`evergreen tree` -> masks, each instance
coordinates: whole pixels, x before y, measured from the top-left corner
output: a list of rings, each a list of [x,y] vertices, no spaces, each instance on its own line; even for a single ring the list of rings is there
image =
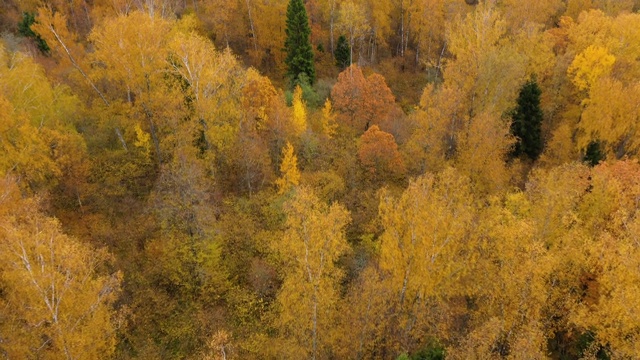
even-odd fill
[[[336,62],[336,66],[343,70],[349,66],[351,62],[350,55],[350,47],[348,41],[344,35],[340,35],[337,41],[336,47],[334,55]]]
[[[526,156],[534,161],[540,156],[543,147],[541,135],[541,124],[543,116],[540,106],[540,99],[541,91],[537,84],[536,80],[532,79],[523,86],[520,91],[518,96],[516,108],[512,114],[511,132],[517,139],[512,155],[513,157]]]
[[[605,156],[601,149],[601,145],[599,141],[592,141],[587,146],[583,160],[585,162],[591,167],[595,166],[603,160],[604,160]]]
[[[290,0],[287,9],[285,50],[287,54],[285,61],[288,68],[287,74],[291,79],[293,84],[297,83],[298,78],[302,73],[306,74],[311,84],[315,82],[316,75],[314,65],[314,56],[312,47],[310,41],[310,35],[311,31],[309,25],[308,17],[302,0]]]
[[[25,37],[32,38],[35,42],[38,48],[43,54],[48,55],[50,50],[49,46],[43,38],[40,35],[35,33],[30,27],[35,23],[35,14],[28,12],[24,12],[22,21],[18,22],[18,33]]]

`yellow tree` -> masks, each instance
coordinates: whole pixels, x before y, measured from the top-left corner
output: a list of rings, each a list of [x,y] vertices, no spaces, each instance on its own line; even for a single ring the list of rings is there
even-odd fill
[[[638,211],[637,200],[640,195],[640,167],[636,161],[626,160],[609,164],[605,163],[593,169],[590,175],[590,188],[578,210],[588,240],[581,250],[588,255],[587,281],[583,284],[584,291],[581,297],[571,304],[571,322],[584,331],[592,331],[595,339],[592,351],[605,348],[611,358],[637,358],[640,354],[638,322],[640,312],[639,287],[640,273],[639,261],[640,249],[638,238],[640,227],[640,215]]]
[[[240,104],[242,97],[242,86],[251,83],[252,70],[246,72],[241,69],[234,56],[228,51],[218,52],[209,40],[198,35],[191,29],[175,33],[168,45],[171,71],[187,84],[189,88],[182,94],[186,98],[191,99],[193,108],[193,117],[187,125],[186,133],[193,135],[197,131],[201,132],[204,144],[201,144],[206,155],[213,161],[216,157],[225,158],[228,154],[238,132],[242,116],[242,108]],[[177,125],[172,125],[174,133]],[[262,103],[257,98],[256,103]]]
[[[362,42],[364,38],[371,28],[365,16],[365,7],[361,4],[350,0],[342,3],[339,12],[338,29],[348,35],[350,48],[350,66],[354,60],[353,56],[354,46],[356,46],[356,41]]]
[[[294,90],[292,104],[292,109],[293,113],[292,120],[292,128],[295,135],[299,136],[306,131],[307,127],[307,111],[306,104],[302,96],[302,88],[298,84]]]
[[[491,113],[482,113],[470,120],[468,125],[459,137],[458,147],[455,159],[455,163],[460,171],[468,176],[474,185],[475,193],[492,193],[500,190],[504,191],[510,179],[510,174],[505,163],[508,154],[515,140],[509,130],[510,124],[499,116]]]
[[[160,163],[163,157],[163,135],[170,132],[171,125],[180,117],[176,113],[182,104],[176,89],[166,86],[166,80],[169,34],[171,23],[167,20],[137,11],[104,21],[93,29],[89,39],[96,49],[91,55],[92,62],[102,64],[96,68],[92,75],[110,85],[105,92],[113,104],[107,109],[114,109],[118,103],[122,113],[113,117],[114,121],[118,121],[128,134],[133,135],[133,124],[127,121],[131,117],[140,119],[146,131],[150,133],[154,149],[156,162]]]
[[[284,70],[283,66],[284,62],[285,53],[280,51],[285,41],[285,26],[284,26],[288,1],[286,0],[273,0],[267,1],[245,0],[243,4],[247,13],[249,22],[253,48],[248,51],[250,57],[253,65],[269,71],[278,73]]]
[[[585,100],[587,104],[578,127],[583,132],[578,139],[578,146],[583,149],[592,141],[601,141],[605,152],[614,158],[620,158],[625,155],[636,155],[640,149],[640,141],[637,131],[640,119],[640,110],[638,106],[640,99],[640,83],[636,83],[625,86],[620,81],[606,77],[594,84],[589,93],[589,98]]]
[[[322,109],[321,118],[322,133],[329,138],[333,137],[336,133],[338,126],[336,122],[336,115],[333,111],[331,100],[327,99]]]
[[[416,60],[417,60],[432,66],[438,66],[437,58],[441,56],[445,39],[445,33],[446,1],[442,0],[416,0],[412,2],[407,10],[411,20],[409,24],[409,30],[414,38],[417,46],[416,51]]]
[[[427,174],[411,182],[408,188],[397,200],[384,191],[381,196],[379,214],[384,231],[380,238],[380,268],[388,274],[388,285],[394,295],[393,303],[397,304],[390,320],[396,340],[404,347],[410,346],[412,340],[438,334],[439,328],[446,325],[437,320],[445,315],[441,312],[447,299],[464,293],[459,280],[464,277],[466,270],[471,268],[473,259],[467,251],[471,246],[470,230],[475,213],[469,180],[450,167],[437,175]]]
[[[567,71],[572,75],[572,82],[581,90],[589,90],[601,77],[606,76],[610,73],[615,62],[615,57],[608,52],[606,48],[592,45],[587,48],[581,53],[577,55]]]
[[[505,16],[510,28],[514,32],[516,32],[526,25],[526,23],[531,22],[544,25],[548,25],[553,16],[562,10],[564,5],[562,0],[542,0],[526,4],[526,3],[513,0],[505,0],[502,5],[504,9]]]
[[[480,213],[477,229],[473,232],[478,241],[472,251],[477,253],[472,274],[468,279],[468,293],[477,305],[469,313],[471,331],[458,343],[451,348],[447,354],[454,359],[483,358],[492,358],[497,354],[509,354],[508,358],[513,359],[525,358],[538,359],[545,358],[547,341],[545,314],[544,313],[548,293],[545,287],[549,268],[548,258],[544,241],[534,236],[533,225],[531,218],[531,203],[522,192],[507,194],[504,198],[493,197]]]
[[[288,141],[282,151],[282,162],[280,167],[281,177],[276,180],[276,184],[278,188],[278,193],[282,194],[289,191],[292,188],[298,186],[300,179],[300,173],[297,166],[297,158],[294,152],[293,146]]]
[[[0,143],[0,151],[4,153],[0,162],[1,172],[9,171],[23,180],[22,184],[35,189],[45,186],[51,189],[57,185],[70,191],[74,198],[79,197],[78,188],[82,175],[86,170],[86,151],[84,141],[75,130],[74,125],[82,109],[76,96],[72,95],[68,88],[62,85],[53,86],[45,75],[44,70],[31,58],[20,52],[7,52],[0,42],[0,105],[3,109],[0,118],[0,136],[4,139]]]
[[[12,174],[24,178],[25,183],[32,186],[46,183],[46,177],[58,174],[59,170],[55,164],[48,155],[48,150],[44,141],[39,137],[37,128],[31,125],[29,119],[24,115],[16,113],[12,105],[0,94],[0,135],[0,169],[0,175]]]
[[[368,43],[369,61],[373,63],[375,61],[376,51],[380,52],[384,50],[388,49],[388,41],[390,36],[392,36],[394,31],[392,22],[393,16],[393,2],[386,0],[382,1],[372,0],[360,0],[360,2],[364,8],[367,21],[368,21]],[[366,25],[362,30],[367,30]]]
[[[102,269],[109,257],[105,251],[94,249],[76,239],[67,236],[62,233],[58,221],[43,215],[36,200],[22,198],[15,182],[9,177],[3,177],[0,181],[0,280],[3,290],[0,301],[3,310],[0,314],[0,329],[3,339],[0,349],[8,358],[49,358],[92,359],[111,356],[114,352],[116,341],[115,332],[116,326],[113,305],[119,292],[120,274],[105,274]]]
[[[88,57],[84,48],[74,41],[75,36],[66,26],[67,21],[66,17],[59,12],[55,12],[49,7],[40,7],[38,11],[37,21],[32,27],[47,43],[52,48],[52,52],[63,72],[62,76],[67,79],[71,79],[75,84],[77,75],[81,75],[80,83],[84,82],[91,89],[86,94],[92,93],[97,95],[106,109],[105,113],[112,111],[110,102],[104,93],[96,84],[88,70],[90,67]],[[120,125],[116,124],[111,124],[122,147],[126,152],[128,148],[126,140]],[[67,69],[72,68],[77,71],[69,75]]]
[[[301,187],[296,189],[292,199],[285,204],[286,228],[283,238],[273,245],[284,264],[284,281],[277,297],[277,307],[279,312],[276,324],[279,334],[280,345],[276,351],[279,358],[328,358],[335,340],[332,336],[334,327],[339,297],[339,286],[344,274],[335,262],[349,250],[344,230],[350,220],[348,211],[338,204],[328,205],[320,201],[309,188]]]
[[[414,173],[423,174],[428,171],[435,172],[442,170],[447,162],[455,153],[455,146],[457,139],[457,133],[464,118],[461,108],[462,94],[453,88],[445,87],[437,91],[433,85],[428,85],[424,90],[420,103],[415,112],[409,115],[416,127],[404,147],[403,150],[408,168]]]
[[[513,45],[506,37],[506,22],[500,12],[489,2],[483,2],[464,18],[458,17],[447,26],[447,50],[453,54],[454,60],[448,62],[444,71],[445,86],[452,86],[463,94],[465,101],[461,105],[465,113],[473,116],[484,111],[488,111],[500,114],[507,111],[515,101],[520,84],[524,82],[526,75],[525,71],[527,60],[523,55],[517,52]]]

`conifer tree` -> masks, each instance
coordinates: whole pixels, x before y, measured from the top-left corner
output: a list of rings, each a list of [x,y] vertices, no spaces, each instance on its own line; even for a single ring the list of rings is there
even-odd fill
[[[512,115],[511,133],[518,139],[511,156],[518,157],[523,155],[535,161],[542,152],[541,124],[543,115],[540,106],[540,99],[541,91],[535,79],[526,83],[521,89],[518,96],[516,108]]]
[[[342,70],[348,67],[351,63],[351,50],[346,38],[343,34],[338,39],[334,55],[336,61],[336,65]]]
[[[306,74],[310,83],[313,84],[316,77],[314,65],[314,55],[310,40],[310,29],[308,17],[302,0],[290,0],[287,9],[285,50],[287,54],[285,61],[287,68],[287,74],[295,85],[301,73]]]

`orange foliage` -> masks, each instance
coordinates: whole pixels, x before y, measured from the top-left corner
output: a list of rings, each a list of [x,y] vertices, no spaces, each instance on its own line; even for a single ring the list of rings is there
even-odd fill
[[[348,126],[358,134],[374,124],[379,124],[384,121],[389,117],[396,106],[394,97],[382,76],[378,74],[373,74],[365,78],[360,67],[356,65],[352,65],[338,75],[338,81],[332,90],[331,95],[335,109],[338,113],[338,121],[343,124]]]
[[[363,167],[372,175],[378,179],[399,177],[403,175],[406,170],[393,135],[383,131],[376,125],[372,125],[360,138],[360,144],[358,150],[358,158]]]

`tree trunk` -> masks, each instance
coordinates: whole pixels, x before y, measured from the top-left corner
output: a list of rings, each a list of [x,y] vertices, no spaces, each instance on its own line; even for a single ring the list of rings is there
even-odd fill
[[[254,24],[252,16],[250,3],[249,0],[245,0],[247,7],[250,26],[254,48],[255,51],[257,51],[257,37],[255,31]]]
[[[335,53],[334,38],[334,25],[335,5],[335,0],[331,1],[330,22],[330,33],[331,53],[333,54]]]

